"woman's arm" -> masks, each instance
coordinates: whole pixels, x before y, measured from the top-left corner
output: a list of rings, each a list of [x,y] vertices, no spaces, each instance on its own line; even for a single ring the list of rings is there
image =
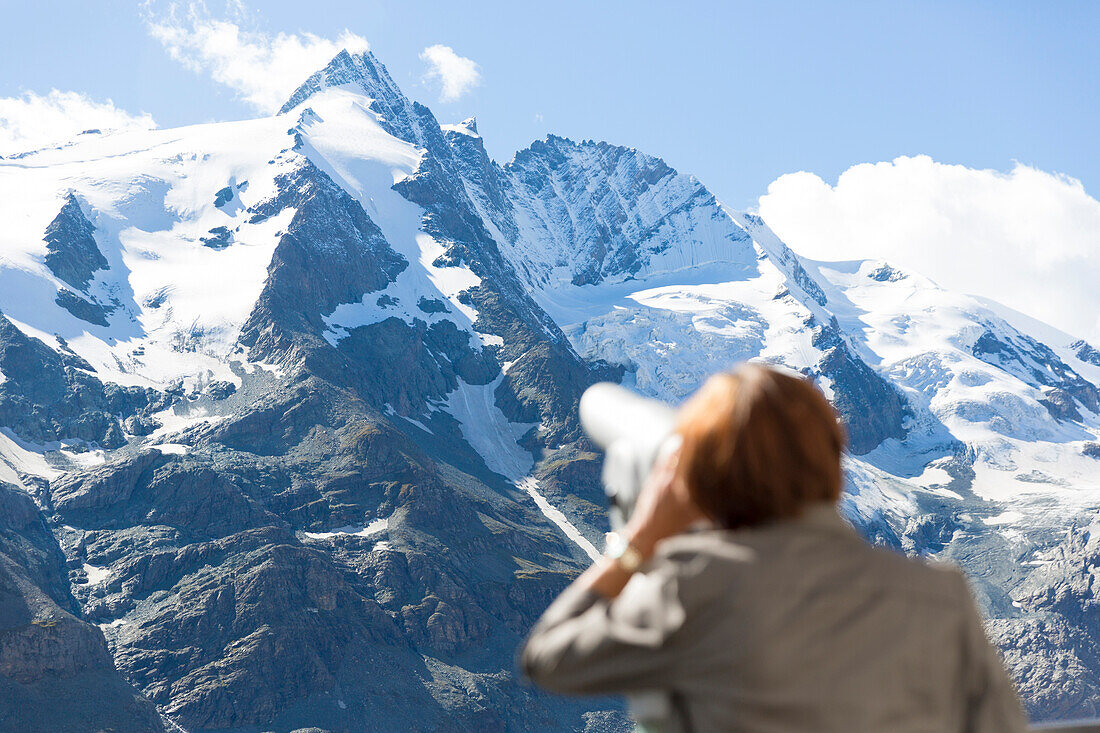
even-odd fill
[[[521,654],[521,664],[526,675],[541,686],[555,691],[594,694],[666,687],[667,676],[676,658],[675,635],[686,615],[678,592],[677,579],[668,567],[649,572],[628,585],[633,575],[619,562],[605,557],[582,574],[547,610],[530,635]],[[675,455],[655,468],[641,494],[635,512],[623,534],[644,562],[650,560],[659,541],[684,530],[702,517],[676,476]]]
[[[664,568],[637,577],[614,599],[607,599],[578,580],[563,592],[548,609],[532,631],[521,652],[520,663],[524,674],[541,687],[557,692],[579,694],[629,693],[637,691],[668,688],[676,665],[682,662],[682,629],[687,613],[680,598],[675,574]]]

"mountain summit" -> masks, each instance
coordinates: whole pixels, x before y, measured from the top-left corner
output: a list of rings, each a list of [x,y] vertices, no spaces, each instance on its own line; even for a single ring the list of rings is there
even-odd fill
[[[370,51],[354,54],[344,50],[340,51],[327,66],[311,75],[290,97],[278,113],[285,114],[305,101],[311,96],[327,89],[349,85],[383,105],[390,114],[383,116],[392,117],[395,110],[406,105],[407,101],[402,91],[393,81],[385,67]]]
[[[548,601],[595,556],[606,523],[599,457],[580,431],[575,405],[588,384],[612,379],[675,403],[712,372],[749,358],[782,364],[815,379],[845,419],[850,437],[844,512],[867,537],[903,552],[959,562],[967,569],[1034,716],[1087,716],[1100,686],[1100,653],[1093,648],[1093,513],[1100,504],[1100,360],[1088,344],[879,261],[821,263],[798,257],[754,214],[726,209],[701,182],[636,149],[548,135],[502,166],[488,156],[474,120],[441,125],[427,107],[408,100],[373,54],[342,52],[295,91],[278,115],[254,120],[91,136],[0,163],[0,502],[11,504],[0,533],[0,579],[15,601],[0,608],[0,626],[23,640],[0,654],[16,683],[0,693],[0,717],[20,714],[28,727],[63,727],[88,715],[78,700],[103,700],[96,725],[129,730],[160,730],[155,712],[191,731],[471,729],[626,731],[629,725],[616,701],[574,701],[543,696],[512,677],[513,650]],[[20,653],[45,639],[57,653],[53,661]]]

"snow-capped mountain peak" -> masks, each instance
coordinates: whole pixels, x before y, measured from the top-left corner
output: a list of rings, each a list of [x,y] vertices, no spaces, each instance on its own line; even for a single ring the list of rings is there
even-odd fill
[[[476,118],[470,117],[456,124],[446,124],[440,125],[445,132],[463,134],[472,137],[480,137],[478,132]]]
[[[345,49],[340,51],[324,68],[314,73],[294,91],[278,113],[285,114],[301,104],[314,94],[335,87],[352,87],[375,100],[390,111],[408,104],[408,100],[390,76],[386,68],[369,50],[358,53],[351,53]]]

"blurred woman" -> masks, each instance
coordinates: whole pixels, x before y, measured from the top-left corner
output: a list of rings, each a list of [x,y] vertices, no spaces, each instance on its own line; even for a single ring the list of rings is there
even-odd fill
[[[953,567],[930,565],[868,544],[837,514],[845,436],[831,405],[810,381],[759,365],[713,376],[681,409],[677,431],[682,439],[680,451],[653,471],[624,533],[610,541],[608,553],[561,594],[534,628],[520,656],[524,671],[535,683],[552,691],[580,694],[663,692],[670,703],[665,729],[691,731],[890,731],[1012,733],[1027,728],[1018,698],[997,654],[987,640],[964,577]]]

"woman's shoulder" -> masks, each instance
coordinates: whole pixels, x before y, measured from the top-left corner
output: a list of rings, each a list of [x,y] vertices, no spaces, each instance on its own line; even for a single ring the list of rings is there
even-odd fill
[[[847,525],[838,527],[817,519],[807,525],[731,530],[710,529],[686,533],[665,539],[658,547],[651,564],[653,571],[682,583],[730,589],[730,585],[768,583],[787,574],[805,579],[818,574],[822,579],[841,578],[845,584],[868,585],[890,589],[923,602],[956,606],[966,605],[970,590],[962,573],[955,565],[930,559],[910,557],[892,549],[871,545]],[[824,529],[814,538],[806,538],[805,534]],[[794,541],[797,534],[802,534],[805,542]]]
[[[706,529],[679,534],[665,539],[656,547],[655,560],[673,563],[682,563],[700,557],[709,557],[736,563],[745,563],[755,561],[758,552],[751,544],[741,541],[738,533],[724,530]]]
[[[887,580],[901,592],[918,596],[928,602],[940,602],[954,606],[965,605],[970,596],[969,585],[963,572],[953,563],[932,558],[910,557],[890,548],[870,546],[871,557],[879,576]]]
[[[758,573],[761,552],[750,544],[739,542],[735,533],[712,530],[685,533],[667,538],[659,544],[646,572],[656,582],[666,586],[688,606],[695,606],[734,592],[742,584],[742,580]]]

